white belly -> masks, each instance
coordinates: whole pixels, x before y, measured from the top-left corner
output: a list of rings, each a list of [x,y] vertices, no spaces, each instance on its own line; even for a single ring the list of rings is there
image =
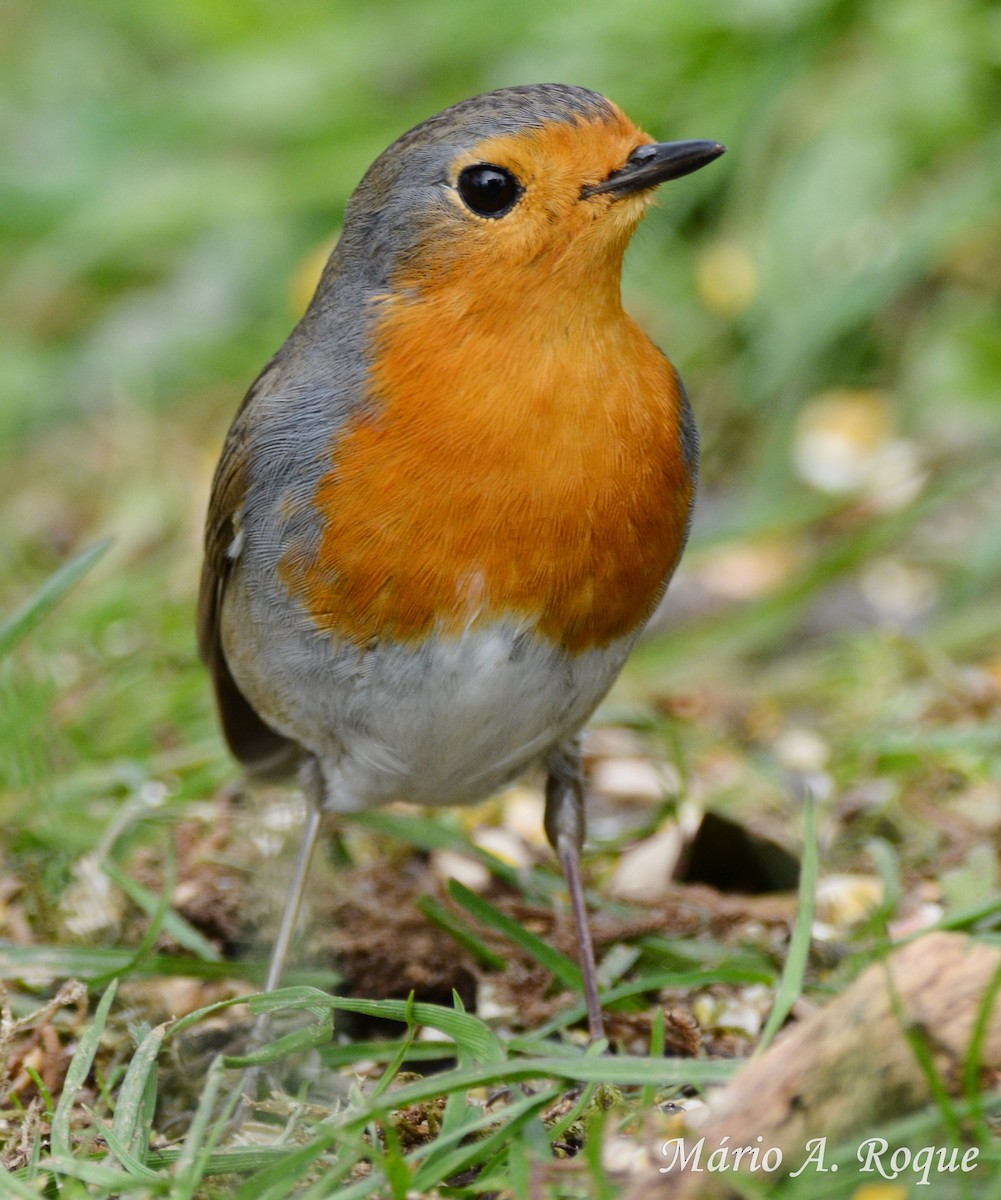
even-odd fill
[[[327,807],[339,811],[360,810],[401,798],[426,805],[471,803],[490,795],[580,728],[608,690],[620,670],[635,638],[623,639],[608,647],[572,655],[529,633],[514,619],[471,625],[461,636],[431,637],[417,647],[383,642],[365,649],[332,640],[302,626],[256,620],[243,601],[243,588],[229,587],[222,621],[223,647],[236,682],[263,719],[316,756],[326,780]],[[263,632],[252,652],[245,632],[248,620]],[[226,635],[238,623],[243,628],[240,640]]]

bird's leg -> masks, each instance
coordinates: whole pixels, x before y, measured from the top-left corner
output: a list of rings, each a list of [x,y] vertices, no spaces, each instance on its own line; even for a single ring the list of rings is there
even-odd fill
[[[268,992],[278,989],[285,968],[313,856],[322,822],[322,787],[318,784],[319,770],[312,763],[303,776],[304,789],[307,802],[307,813],[292,879],[283,910],[279,929],[275,939],[263,991]],[[264,1013],[257,1019],[252,1036],[252,1047],[257,1050],[266,1040],[271,1025],[271,1013]],[[245,1095],[253,1095],[258,1077],[258,1067],[249,1067],[244,1074],[241,1087]]]
[[[585,822],[582,766],[579,745],[574,741],[557,748],[549,758],[544,822],[547,836],[559,859],[567,883],[576,931],[579,963],[581,968],[591,1041],[597,1041],[605,1036],[598,990],[594,951],[588,920],[581,874],[581,853],[585,832]]]
[[[274,944],[263,991],[269,992],[278,988],[285,968],[290,945],[293,937],[312,858],[322,821],[321,808],[308,796],[307,814],[292,879]]]

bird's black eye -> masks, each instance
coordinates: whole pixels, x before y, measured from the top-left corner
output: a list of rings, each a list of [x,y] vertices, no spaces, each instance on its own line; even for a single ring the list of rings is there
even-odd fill
[[[522,193],[522,188],[515,176],[509,170],[489,164],[481,163],[464,168],[458,177],[458,192],[469,209],[478,215],[486,217],[502,217],[512,209]]]

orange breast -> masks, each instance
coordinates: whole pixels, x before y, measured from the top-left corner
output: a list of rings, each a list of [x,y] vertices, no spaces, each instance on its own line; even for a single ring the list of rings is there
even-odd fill
[[[522,307],[499,296],[481,310],[443,292],[434,303],[387,299],[378,328],[371,400],[342,432],[315,501],[323,516],[323,542],[312,555],[291,546],[280,567],[284,581],[323,629],[361,644],[378,637],[413,643],[436,629],[457,634],[470,623],[510,615],[524,619],[556,643],[575,651],[602,646],[632,631],[649,613],[681,551],[692,487],[679,450],[680,388],[671,365],[615,303],[605,312],[566,310],[561,322],[527,320]]]

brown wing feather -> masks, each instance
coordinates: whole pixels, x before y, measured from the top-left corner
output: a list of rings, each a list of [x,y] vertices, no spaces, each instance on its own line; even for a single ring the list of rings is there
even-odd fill
[[[223,596],[233,561],[229,552],[237,532],[239,515],[246,492],[246,420],[253,399],[264,377],[265,371],[248,393],[228,434],[212,485],[205,532],[205,552],[198,599],[197,632],[199,652],[212,677],[220,720],[227,743],[236,759],[249,770],[256,773],[285,773],[295,765],[300,753],[298,746],[265,723],[240,690],[229,669],[221,643],[220,616]]]

